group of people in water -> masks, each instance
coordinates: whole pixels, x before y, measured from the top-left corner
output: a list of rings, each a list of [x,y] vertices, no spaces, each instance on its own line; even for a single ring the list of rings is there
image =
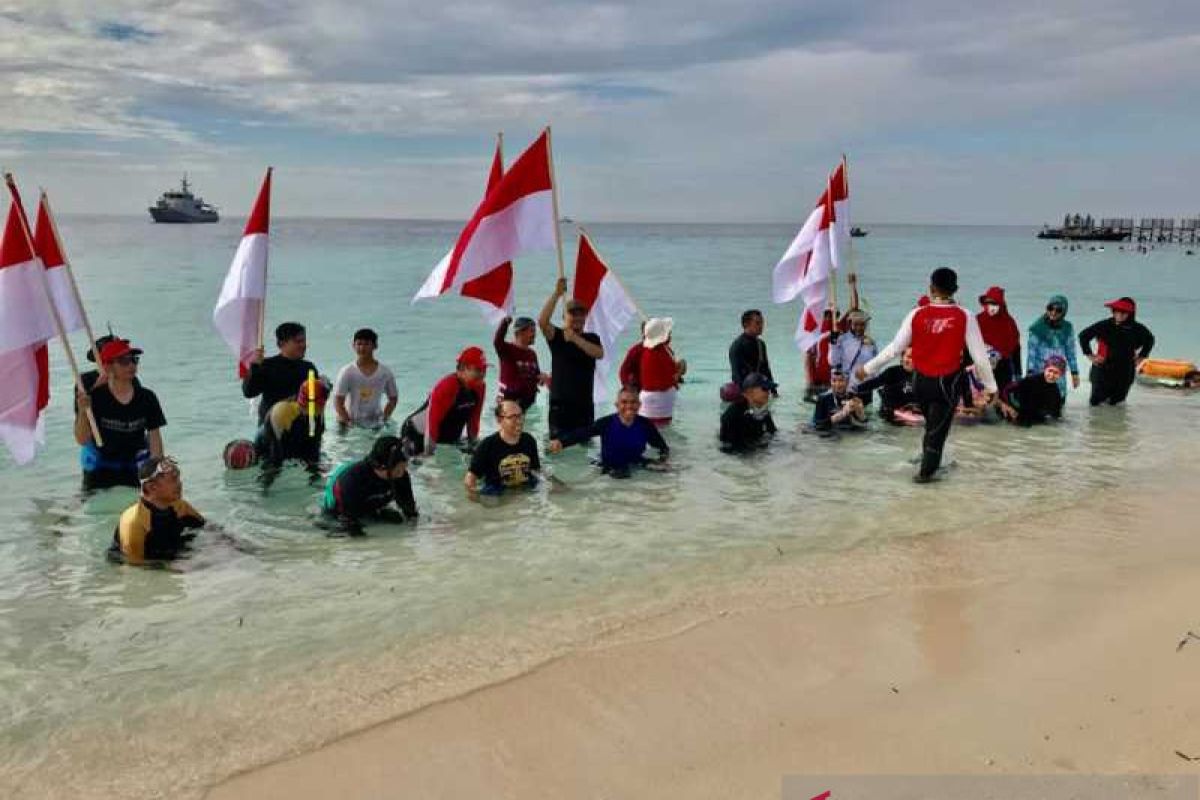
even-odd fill
[[[619,479],[641,467],[662,468],[671,452],[663,432],[671,423],[677,394],[688,364],[674,355],[670,318],[646,319],[639,339],[621,361],[614,412],[597,418],[592,397],[597,363],[605,354],[599,336],[584,329],[589,309],[572,298],[563,303],[562,326],[552,320],[568,289],[560,278],[537,318],[503,319],[492,340],[500,371],[498,391],[489,399],[486,388],[487,354],[475,345],[461,350],[454,367],[391,432],[378,437],[364,458],[339,465],[322,477],[321,445],[330,395],[338,425],[382,429],[390,425],[399,400],[395,374],[375,357],[379,337],[367,327],[351,337],[355,357],[328,382],[307,359],[306,329],[290,321],[275,328],[277,353],[256,352],[242,379],[243,396],[259,400],[256,439],[233,441],[225,448],[225,463],[231,470],[260,466],[263,485],[268,487],[287,462],[300,462],[316,483],[325,477],[321,505],[324,527],[357,536],[371,520],[402,522],[419,518],[409,467],[441,446],[459,446],[471,455],[463,480],[467,495],[476,499],[538,484],[543,470],[538,441],[524,429],[525,413],[548,387],[548,455],[598,438],[600,470]],[[1026,426],[1060,418],[1067,390],[1081,385],[1075,343],[1091,363],[1091,405],[1123,403],[1140,364],[1154,348],[1154,335],[1136,319],[1136,303],[1126,296],[1107,303],[1111,315],[1075,335],[1065,296],[1054,295],[1026,334],[1022,366],[1022,332],[1007,308],[1004,289],[990,286],[980,297],[977,315],[955,302],[957,274],[943,267],[931,274],[928,290],[888,344],[880,348],[868,332],[869,319],[853,294],[851,310],[839,318],[827,313],[828,336],[807,355],[808,399],[814,404],[809,430],[825,436],[865,429],[878,394],[878,418],[896,424],[925,424],[917,482],[934,481],[954,419],[993,416]],[[128,563],[165,560],[182,551],[205,518],[183,499],[179,466],[164,454],[162,430],[166,420],[156,395],[137,379],[141,350],[110,334],[87,356],[101,367],[83,377],[83,391],[77,392],[75,434],[80,447],[85,491],[128,485],[139,490],[138,500],[120,516],[110,553]],[[720,448],[732,454],[764,448],[778,430],[769,407],[779,393],[763,338],[764,314],[752,308],[741,315],[742,332],[729,347],[730,381],[721,387]],[[534,344],[539,329],[551,353],[550,371],[543,373]],[[490,401],[496,432],[481,436],[483,411]]]

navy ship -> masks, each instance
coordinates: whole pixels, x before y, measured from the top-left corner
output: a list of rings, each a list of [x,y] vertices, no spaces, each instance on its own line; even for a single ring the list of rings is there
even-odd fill
[[[163,193],[157,202],[148,209],[154,221],[160,223],[215,223],[220,219],[216,207],[204,202],[202,198],[194,196],[190,189],[190,184],[185,173],[182,179],[180,189],[176,191],[169,190]]]

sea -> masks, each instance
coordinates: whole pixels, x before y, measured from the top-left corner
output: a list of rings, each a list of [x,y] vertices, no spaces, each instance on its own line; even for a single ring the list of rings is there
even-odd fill
[[[105,558],[117,517],[136,497],[129,488],[82,497],[71,425],[71,379],[61,349],[55,349],[45,448],[34,463],[20,468],[0,454],[6,501],[0,505],[0,797],[194,797],[222,778],[526,670],[578,648],[595,647],[716,587],[753,582],[771,564],[813,565],[810,587],[796,602],[835,603],[869,594],[892,546],[949,529],[966,536],[986,524],[1051,512],[1100,493],[1135,492],[1195,463],[1200,395],[1139,385],[1125,407],[1089,409],[1084,387],[1070,393],[1063,423],[1029,430],[1001,424],[956,427],[943,480],[925,487],[911,483],[921,431],[875,424],[869,433],[827,440],[802,431],[813,407],[802,402],[803,362],[792,341],[799,309],[770,303],[771,269],[796,232],[793,225],[595,224],[594,244],[648,315],[673,317],[675,350],[690,366],[671,428],[672,469],[617,481],[597,472],[585,447],[543,458],[553,478],[537,490],[485,505],[468,501],[462,488],[467,456],[448,446],[412,470],[421,519],[414,525],[371,525],[365,538],[333,538],[316,525],[320,488],[297,466],[264,491],[254,471],[227,472],[220,456],[226,441],[254,436],[254,411],[240,393],[234,361],[211,325],[212,308],[241,234],[241,220],[194,226],[155,225],[145,218],[62,217],[60,230],[95,328],[115,331],[144,349],[139,378],[159,396],[166,415],[165,447],[181,464],[186,498],[212,521],[190,556],[165,569],[120,566]],[[398,375],[401,420],[469,344],[491,351],[491,331],[474,305],[456,296],[413,305],[410,299],[459,232],[457,223],[395,220],[276,219],[272,226],[267,330],[288,319],[308,326],[309,358],[331,377],[352,358],[352,331],[370,326],[380,334],[378,357]],[[1050,294],[1066,294],[1076,329],[1106,316],[1104,300],[1131,294],[1163,357],[1200,359],[1200,259],[1183,245],[1158,245],[1144,254],[1113,243],[1071,251],[1037,239],[1028,227],[871,226],[852,254],[874,337],[886,343],[938,265],[957,268],[966,305],[990,285],[1002,285],[1022,329],[1041,312]],[[748,307],[764,310],[769,353],[782,390],[772,409],[782,432],[766,451],[745,458],[718,451],[719,388],[729,377],[727,350]],[[555,283],[556,259],[548,252],[516,263],[517,313],[535,316]],[[327,433],[323,448],[329,465],[364,456],[378,432]],[[545,397],[530,413],[526,429],[545,441]],[[563,226],[568,274],[574,257],[574,231]]]

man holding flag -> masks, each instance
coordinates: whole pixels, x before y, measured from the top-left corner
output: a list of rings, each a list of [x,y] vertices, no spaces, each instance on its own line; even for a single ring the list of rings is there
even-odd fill
[[[596,361],[605,355],[599,334],[583,331],[590,308],[574,298],[566,302],[564,309],[564,328],[559,328],[552,323],[552,317],[560,299],[566,295],[568,288],[566,278],[559,278],[554,290],[544,305],[538,319],[538,325],[551,351],[551,379],[549,417],[550,436],[555,439],[558,434],[590,426],[594,420],[593,391]]]

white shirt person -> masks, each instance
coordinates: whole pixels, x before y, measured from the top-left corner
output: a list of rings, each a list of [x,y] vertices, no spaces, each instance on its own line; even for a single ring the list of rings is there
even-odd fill
[[[398,391],[394,375],[390,369],[376,360],[373,355],[377,347],[377,336],[373,330],[366,328],[355,331],[353,343],[357,359],[341,368],[336,378],[334,390],[335,410],[340,424],[368,427],[380,427],[389,420],[398,402]]]

